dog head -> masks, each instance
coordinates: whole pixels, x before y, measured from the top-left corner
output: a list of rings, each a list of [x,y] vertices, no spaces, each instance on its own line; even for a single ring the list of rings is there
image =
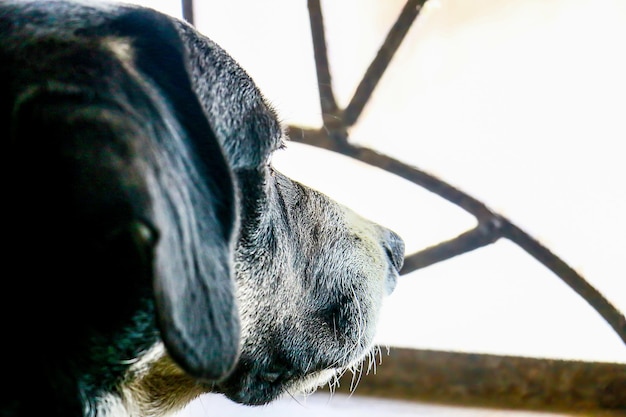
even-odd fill
[[[147,9],[132,6],[89,5],[52,1],[37,3],[19,1],[2,3],[0,16],[2,96],[0,100],[2,122],[12,155],[30,157],[26,170],[17,156],[8,167],[21,174],[7,188],[18,203],[11,213],[18,220],[10,229],[10,238],[19,243],[12,254],[15,265],[28,263],[31,256],[46,260],[27,271],[46,292],[33,298],[47,333],[63,342],[28,368],[9,371],[19,382],[41,366],[51,384],[47,400],[71,411],[92,401],[102,410],[114,403],[125,409],[163,411],[179,407],[201,392],[221,392],[239,403],[264,404],[286,392],[309,391],[364,359],[372,347],[378,312],[384,295],[393,290],[403,258],[404,246],[397,234],[364,219],[320,193],[286,177],[271,167],[271,154],[283,147],[286,136],[276,115],[248,75],[221,48],[186,24]],[[28,320],[11,324],[9,333],[21,341],[6,354],[15,355],[38,339],[28,332],[38,323]],[[40,282],[43,270],[64,271],[60,282]],[[42,238],[39,244],[45,251],[24,250],[35,232]],[[16,401],[2,407],[31,411],[15,390]],[[81,403],[65,399],[71,391]],[[26,293],[29,284],[22,284],[18,291]]]
[[[393,291],[403,261],[404,244],[397,234],[362,218],[351,210],[338,204],[323,194],[290,179],[273,168],[270,157],[283,147],[286,136],[275,113],[245,72],[219,46],[182,24],[183,43],[188,45],[192,61],[200,64],[192,68],[194,84],[234,172],[240,199],[240,232],[234,259],[236,284],[242,330],[241,356],[233,373],[212,387],[236,401],[249,404],[264,404],[283,393],[312,390],[360,360],[370,351],[379,309],[384,295]],[[217,80],[228,80],[225,87]]]

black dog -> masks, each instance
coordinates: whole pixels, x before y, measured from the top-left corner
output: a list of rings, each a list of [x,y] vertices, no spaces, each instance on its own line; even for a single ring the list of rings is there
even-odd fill
[[[127,5],[15,0],[0,2],[0,127],[5,145],[5,205],[8,209],[4,300],[2,308],[2,347],[4,382],[0,406],[2,416],[157,415],[178,409],[203,392],[219,392],[243,404],[264,404],[287,392],[310,391],[359,363],[370,353],[381,299],[393,289],[404,253],[401,238],[275,171],[269,163],[271,153],[282,147],[286,136],[276,116],[246,73],[219,47],[186,24],[148,9]]]

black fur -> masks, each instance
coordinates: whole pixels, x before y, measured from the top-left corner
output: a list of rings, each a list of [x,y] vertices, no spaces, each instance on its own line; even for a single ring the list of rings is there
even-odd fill
[[[84,416],[98,410],[106,413],[107,401],[152,412],[175,410],[201,392],[220,392],[243,404],[264,404],[291,390],[309,390],[364,359],[370,349],[382,296],[393,289],[403,255],[403,242],[392,232],[364,220],[320,194],[275,171],[269,163],[271,153],[283,146],[284,133],[277,117],[245,71],[217,45],[182,22],[142,7],[52,0],[33,1],[0,1],[0,136],[5,144],[4,175],[7,244],[4,298],[1,309],[4,390],[0,390],[1,416]],[[156,358],[146,355],[163,342],[166,351]]]
[[[221,378],[233,367],[239,350],[239,324],[232,277],[232,251],[237,228],[237,213],[232,173],[192,85],[186,54],[176,26],[166,17],[144,9],[120,8],[109,14],[63,2],[47,1],[35,4],[0,4],[1,129],[5,150],[5,186],[8,190],[8,267],[12,274],[13,303],[3,305],[3,356],[8,362],[8,392],[0,407],[18,415],[36,415],[44,402],[47,415],[82,415],[81,396],[91,398],[115,388],[132,360],[162,337],[171,356],[190,374],[208,381]],[[129,62],[122,62],[103,41],[106,37],[131,43]]]

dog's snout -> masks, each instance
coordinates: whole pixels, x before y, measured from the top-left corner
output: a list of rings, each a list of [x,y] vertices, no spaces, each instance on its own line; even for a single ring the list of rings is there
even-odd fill
[[[393,266],[397,271],[400,271],[402,267],[404,262],[404,258],[405,248],[404,242],[400,236],[391,230],[387,230],[385,234],[385,240],[384,244],[387,255]]]

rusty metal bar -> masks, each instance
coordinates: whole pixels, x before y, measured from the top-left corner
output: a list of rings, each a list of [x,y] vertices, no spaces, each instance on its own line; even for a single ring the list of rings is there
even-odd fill
[[[189,23],[189,24],[193,25],[195,24],[194,13],[193,0],[181,0],[182,14],[183,19]]]
[[[455,203],[476,217],[479,222],[486,222],[494,216],[493,212],[482,202],[472,197],[453,186],[424,171],[371,149],[350,144],[342,141],[338,142],[331,137],[327,129],[313,129],[296,126],[289,126],[288,130],[290,138],[295,142],[306,144],[337,152],[377,167],[399,176],[419,185],[447,200]]]
[[[352,375],[346,373],[340,381],[337,392],[348,392],[352,390],[354,395],[373,396],[418,401],[480,407],[534,410],[575,413],[590,416],[626,416],[626,365],[622,364],[544,359],[493,355],[395,348],[391,348],[388,356],[383,357],[381,366],[376,366],[376,374],[362,375],[357,386],[352,386]]]
[[[320,2],[320,0],[308,0],[308,6],[314,53],[320,103],[324,124],[335,124],[338,117],[338,108],[333,91],[332,85],[332,81],[328,59],[323,18]]]
[[[493,221],[494,222],[482,223],[475,228],[461,234],[453,239],[429,247],[405,257],[404,265],[401,271],[401,276],[411,272],[474,250],[486,246],[495,242],[502,237],[499,228],[499,222]]]
[[[352,126],[358,119],[377,85],[414,21],[418,15],[426,0],[408,0],[396,21],[389,32],[383,44],[379,49],[375,58],[371,63],[357,88],[350,102],[347,106],[343,113],[343,122],[345,126]]]
[[[507,221],[502,224],[502,229],[503,236],[516,244],[534,258],[550,270],[592,306],[615,331],[626,345],[626,317],[615,307],[594,287],[590,284],[577,272],[565,262],[536,240],[511,222]],[[624,394],[626,399],[626,390]]]

